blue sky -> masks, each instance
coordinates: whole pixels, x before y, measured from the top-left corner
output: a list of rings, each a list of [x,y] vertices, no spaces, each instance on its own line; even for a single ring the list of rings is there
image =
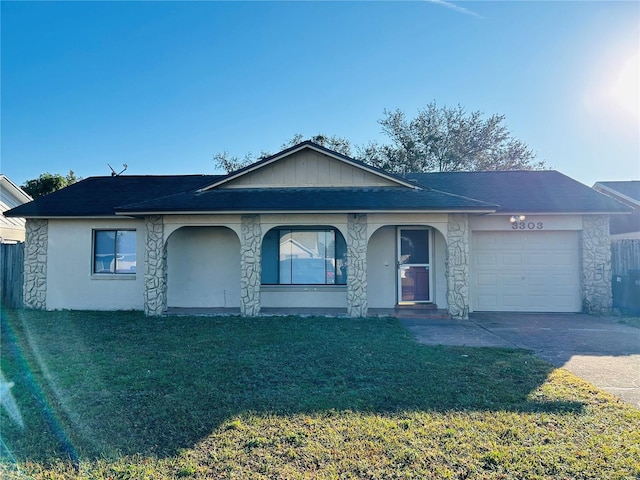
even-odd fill
[[[636,2],[440,2],[433,1],[341,2],[1,2],[1,7],[1,170],[19,184],[46,171],[66,174],[71,168],[78,176],[109,175],[108,162],[118,170],[126,162],[129,174],[218,173],[211,156],[224,150],[242,157],[246,152],[276,151],[297,132],[309,137],[320,132],[346,137],[356,144],[385,140],[378,123],[385,109],[399,108],[412,117],[429,102],[506,115],[506,123],[514,135],[529,145],[546,164],[590,186],[597,180],[640,179],[640,146],[638,60],[640,45],[640,4]]]

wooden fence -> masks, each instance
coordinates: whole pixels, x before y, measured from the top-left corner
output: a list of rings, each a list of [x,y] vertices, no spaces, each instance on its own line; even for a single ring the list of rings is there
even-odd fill
[[[24,243],[18,243],[14,244],[0,244],[0,299],[3,306],[10,308],[21,308],[23,305],[23,289],[24,267]]]
[[[628,240],[619,240],[613,241],[611,246],[612,256],[612,266],[613,280],[612,285],[613,307],[617,309],[624,314],[636,315],[640,315],[640,239]]]
[[[612,273],[615,275],[627,275],[630,270],[640,270],[640,239],[629,239],[627,240],[617,240],[613,241],[611,246],[612,256]]]

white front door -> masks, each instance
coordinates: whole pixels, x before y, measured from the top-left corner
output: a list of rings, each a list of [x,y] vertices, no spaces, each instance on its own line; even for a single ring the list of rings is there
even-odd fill
[[[423,227],[400,227],[398,231],[397,247],[398,251],[398,304],[430,303],[432,296],[431,268],[431,230]]]

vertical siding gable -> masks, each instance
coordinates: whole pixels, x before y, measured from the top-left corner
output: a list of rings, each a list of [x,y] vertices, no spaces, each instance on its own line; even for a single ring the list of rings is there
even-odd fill
[[[397,187],[397,183],[352,165],[311,149],[305,149],[248,173],[220,187],[223,188],[275,188],[298,187],[386,187],[390,186]]]

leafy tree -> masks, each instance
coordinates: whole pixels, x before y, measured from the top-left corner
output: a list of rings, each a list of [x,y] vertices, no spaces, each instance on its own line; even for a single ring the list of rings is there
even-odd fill
[[[506,125],[504,115],[493,115],[486,117],[482,112],[476,111],[469,113],[460,105],[453,108],[437,106],[433,101],[413,119],[408,119],[402,110],[384,111],[383,118],[379,121],[383,132],[390,138],[390,143],[384,144],[373,142],[361,147],[355,147],[355,154],[350,143],[346,138],[321,134],[310,137],[311,141],[392,173],[500,170],[528,170],[545,168],[545,162],[535,160],[536,155],[525,143],[513,137]],[[230,173],[271,154],[263,151],[257,158],[250,153],[241,158],[229,156],[226,151],[213,156],[217,166]],[[280,147],[284,149],[303,141],[304,136],[297,134]]]
[[[213,159],[217,167],[229,173],[235,171],[248,165],[271,155],[271,153],[263,150],[258,157],[254,155],[250,152],[241,158],[236,156],[230,156],[227,151],[214,154]],[[330,149],[348,156],[352,155],[351,145],[348,139],[336,136],[329,136],[322,134],[318,134],[308,139],[313,142]],[[302,142],[304,138],[302,134],[297,133],[287,142],[281,145],[281,149],[285,149]]]
[[[535,155],[526,144],[514,138],[504,124],[505,115],[493,115],[486,117],[479,111],[469,113],[460,105],[454,108],[439,107],[433,101],[413,119],[408,119],[402,110],[384,111],[384,117],[379,121],[385,134],[390,138],[392,144],[384,145],[372,143],[358,149],[358,156],[365,162],[394,173],[409,172],[503,170],[527,170],[544,168],[544,162],[535,162]]]
[[[34,198],[40,197],[61,189],[82,179],[75,176],[74,172],[70,169],[68,175],[64,176],[57,174],[52,174],[47,172],[42,174],[37,178],[26,181],[22,188],[27,193]]]

